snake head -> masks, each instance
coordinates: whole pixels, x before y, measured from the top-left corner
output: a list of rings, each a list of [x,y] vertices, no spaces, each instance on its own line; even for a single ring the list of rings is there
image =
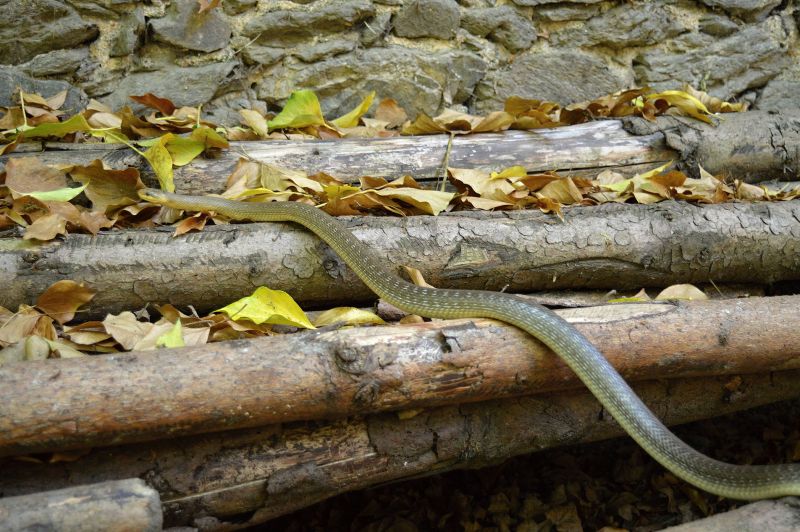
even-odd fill
[[[167,199],[167,193],[161,190],[152,188],[146,188],[140,189],[138,191],[139,198],[145,201],[155,204],[162,204],[166,203]]]

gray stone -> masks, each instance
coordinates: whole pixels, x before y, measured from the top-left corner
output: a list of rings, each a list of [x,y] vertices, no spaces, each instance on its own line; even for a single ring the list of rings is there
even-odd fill
[[[750,22],[760,21],[766,18],[774,8],[778,6],[781,2],[780,0],[700,0],[700,2],[712,8],[718,8]]]
[[[286,49],[277,47],[264,46],[253,43],[248,43],[242,50],[242,58],[249,64],[271,65],[282,59],[287,53]]]
[[[505,68],[490,72],[478,85],[476,91],[476,109],[480,114],[502,109],[504,103],[507,98],[514,95],[528,98],[552,101],[563,104],[573,103],[592,99],[628,87],[632,81],[611,71],[606,62],[586,53],[578,51],[562,51],[540,52],[529,51],[519,55],[514,62]]]
[[[162,70],[129,74],[122,79],[112,93],[98,99],[116,110],[128,104],[135,109],[141,109],[140,105],[129,99],[129,95],[140,95],[150,92],[160,97],[167,98],[179,106],[187,105],[194,106],[210,101],[231,72],[238,63],[234,62],[222,62],[205,65],[188,67],[181,67],[171,66]]]
[[[244,35],[251,37],[258,37],[258,44],[278,46],[289,46],[319,35],[344,31],[365,20],[375,15],[375,8],[370,0],[347,0],[326,4],[320,7],[302,8],[287,10],[283,9],[267,12],[248,20],[243,29]]]
[[[356,40],[339,39],[327,40],[311,46],[302,46],[297,48],[292,54],[307,63],[315,62],[325,58],[331,57],[355,50],[356,44]]]
[[[600,6],[594,5],[572,4],[557,4],[550,6],[542,6],[537,8],[534,12],[534,19],[556,22],[579,20],[588,20],[598,15],[601,10]]]
[[[512,0],[513,3],[517,5],[526,7],[531,6],[537,6],[551,4],[556,4],[563,3],[563,0]],[[572,0],[571,4],[572,3],[579,4],[594,4],[604,1],[602,0]]]
[[[735,22],[728,18],[723,16],[712,14],[707,14],[700,19],[698,25],[701,32],[717,37],[726,37],[737,31],[739,27]]]
[[[777,500],[765,500],[749,504],[733,510],[663,530],[671,532],[728,532],[732,531],[741,532],[796,532],[800,527],[800,499],[792,496]]]
[[[521,15],[517,10],[507,5],[497,7],[469,9],[463,12],[461,19],[461,26],[472,34],[482,37],[487,37],[491,40],[501,44],[510,51],[515,52],[528,48],[536,38],[537,34],[530,20]]]
[[[796,109],[800,108],[800,80],[776,80],[771,81],[766,85],[755,103],[754,108],[762,110],[783,111],[787,109]]]
[[[64,81],[56,80],[41,80],[30,77],[17,67],[0,65],[0,106],[8,107],[20,104],[17,99],[19,88],[26,92],[39,94],[46,98],[55,95],[63,90],[67,90],[67,97],[61,110],[74,113],[84,109],[88,103],[88,97],[82,90]]]
[[[20,70],[35,78],[73,74],[80,68],[83,63],[89,60],[89,50],[85,47],[80,48],[57,50],[38,55],[29,61],[19,66]]]
[[[127,0],[118,1],[74,0],[68,0],[68,3],[81,13],[96,17],[116,19],[120,13],[124,13],[130,4]]]
[[[241,91],[229,93],[213,100],[208,104],[203,106],[203,115],[205,119],[215,124],[227,127],[237,126],[243,124],[239,110],[244,109],[253,109],[265,115],[268,110],[266,104],[258,99],[253,92],[249,90],[245,92]]]
[[[453,0],[406,0],[402,8],[396,15],[394,19],[394,31],[397,36],[409,38],[432,37],[442,39],[449,39],[453,37],[460,23],[460,12],[457,3]]]
[[[637,83],[648,85],[657,90],[671,89],[683,83],[688,83],[696,87],[705,86],[711,95],[724,99],[734,98],[748,89],[759,87],[779,74],[792,60],[788,56],[785,44],[788,37],[778,16],[759,24],[743,27],[740,31],[726,38],[713,40],[700,48],[672,53],[656,51],[644,52],[635,58],[633,64]]]
[[[134,52],[140,40],[145,28],[145,20],[141,7],[137,6],[133,11],[122,16],[116,28],[116,34],[112,39],[112,43],[108,53],[112,57],[118,57],[130,55]]]
[[[222,3],[222,7],[226,14],[234,15],[242,13],[248,9],[256,6],[259,0],[226,0]]]
[[[164,17],[150,20],[150,25],[155,39],[187,50],[198,51],[207,53],[226,47],[231,37],[231,28],[225,15],[215,8],[198,14],[198,4],[196,0],[173,0]]]
[[[6,64],[17,64],[30,60],[38,54],[58,49],[74,47],[93,39],[98,35],[98,28],[93,23],[83,20],[73,8],[61,2],[53,0],[12,0],[0,3],[0,21],[6,21],[0,27],[0,61]]]
[[[619,6],[591,19],[579,27],[568,28],[551,35],[551,43],[570,47],[602,45],[616,49],[657,44],[667,39],[688,31],[689,29],[669,8],[659,3],[646,3],[644,4],[627,4]]]
[[[330,116],[350,111],[369,91],[376,90],[377,98],[392,97],[413,116],[415,112],[423,111],[432,115],[449,106],[466,101],[471,95],[475,85],[485,72],[486,64],[478,55],[462,51],[433,52],[396,46],[383,48],[359,49],[352,53],[310,65],[304,63],[287,61],[270,71],[258,87],[258,96],[271,104],[281,105],[293,90],[306,88],[314,90],[319,97],[325,112]]]
[[[365,46],[374,46],[384,41],[390,30],[391,13],[387,11],[376,13],[376,16],[363,22],[363,29],[361,30],[360,39],[361,44]]]

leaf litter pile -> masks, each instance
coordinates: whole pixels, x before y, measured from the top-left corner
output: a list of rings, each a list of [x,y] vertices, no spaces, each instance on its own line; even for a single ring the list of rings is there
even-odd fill
[[[258,110],[241,110],[241,127],[222,128],[201,119],[201,109],[175,106],[172,102],[149,93],[131,98],[150,110],[138,117],[128,106],[116,112],[93,100],[84,112],[68,117],[60,109],[65,100],[65,92],[48,98],[19,91],[19,106],[7,108],[0,121],[0,153],[9,153],[27,141],[52,139],[78,143],[123,143],[140,154],[151,166],[163,190],[174,191],[173,167],[186,165],[199,156],[213,157],[229,147],[228,140],[319,139],[434,134],[465,134],[520,129],[550,128],[576,124],[599,118],[637,115],[651,120],[663,114],[684,115],[709,123],[712,113],[744,111],[745,104],[729,104],[686,86],[684,90],[652,93],[645,89],[632,89],[566,107],[551,102],[509,97],[503,110],[479,117],[449,109],[434,118],[421,113],[412,121],[391,98],[379,102],[372,118],[366,117],[376,94],[370,93],[350,112],[332,120],[325,119],[315,93],[307,90],[294,92],[280,112],[274,115]],[[409,175],[391,181],[378,177],[363,176],[358,186],[324,173],[311,174],[242,158],[229,177],[222,197],[248,202],[297,201],[314,205],[332,215],[432,215],[465,209],[500,210],[535,208],[563,217],[563,205],[593,205],[609,202],[652,203],[672,198],[711,204],[727,201],[782,201],[800,197],[800,189],[774,190],[737,181],[729,183],[700,169],[700,178],[691,178],[667,165],[630,177],[606,169],[594,178],[561,176],[554,172],[529,174],[521,165],[494,172],[472,169],[446,168],[450,191],[426,189]],[[287,294],[261,287],[251,295],[206,316],[186,314],[167,304],[152,307],[161,317],[152,324],[148,310],[126,312],[97,321],[71,323],[78,308],[93,297],[92,289],[72,281],[60,281],[44,292],[34,306],[22,305],[16,312],[0,307],[0,362],[187,345],[272,334],[287,327],[306,328],[336,323],[355,324],[383,322],[376,314],[356,309],[336,309],[313,324]],[[99,159],[85,165],[47,166],[34,157],[10,157],[0,175],[0,232],[29,241],[34,245],[75,231],[93,234],[114,228],[146,228],[161,224],[174,224],[176,235],[202,230],[207,223],[229,223],[224,217],[211,213],[186,214],[140,201],[137,191],[145,187],[137,168],[108,169]],[[661,297],[695,298],[704,296],[692,286],[677,286]],[[642,293],[626,300],[648,298]]]

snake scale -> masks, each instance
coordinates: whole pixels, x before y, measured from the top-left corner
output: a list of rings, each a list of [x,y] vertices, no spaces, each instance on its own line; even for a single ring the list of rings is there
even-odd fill
[[[736,499],[751,500],[800,494],[800,464],[760,465],[734,465],[715,460],[691,448],[671,432],[647,407],[599,351],[575,328],[550,310],[506,293],[472,290],[436,289],[417,286],[404,280],[383,265],[382,261],[333,217],[310,205],[293,202],[252,203],[227,200],[219,197],[178,195],[154,189],[145,189],[138,192],[141,198],[152,203],[188,211],[212,211],[233,219],[263,222],[284,221],[298,223],[314,233],[338,253],[370,289],[386,301],[407,312],[433,318],[456,318],[481,317],[497,319],[520,328],[544,343],[567,363],[603,406],[633,439],[658,462],[677,476],[702,489],[717,495]]]

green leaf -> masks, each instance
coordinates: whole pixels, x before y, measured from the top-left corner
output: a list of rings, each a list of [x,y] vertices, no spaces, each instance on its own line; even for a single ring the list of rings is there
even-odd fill
[[[183,337],[181,322],[179,318],[175,323],[174,327],[171,328],[170,331],[160,336],[156,341],[156,346],[169,348],[178,347],[184,347],[185,345]]]
[[[87,187],[87,183],[82,186],[73,188],[69,187],[49,191],[37,192],[27,192],[23,194],[43,201],[57,201],[68,202],[81,193]]]
[[[278,290],[272,290],[262,285],[252,294],[215,311],[223,313],[234,320],[246,319],[258,324],[267,323],[293,326],[311,329],[315,328],[302,310],[292,298],[286,292]]]
[[[171,154],[165,146],[166,141],[174,135],[166,134],[159,138],[157,142],[153,143],[151,147],[146,150],[143,155],[150,164],[154,171],[160,183],[161,189],[171,193],[175,191],[173,171],[173,162]]]
[[[43,137],[48,137],[53,136],[58,137],[62,137],[68,134],[81,131],[91,131],[91,127],[82,115],[76,115],[65,121],[57,123],[46,123],[38,125],[24,131],[26,138]]]
[[[360,118],[368,111],[371,106],[376,93],[374,90],[366,96],[356,108],[344,115],[332,121],[332,124],[340,128],[350,128],[358,126]]]
[[[314,92],[310,90],[300,90],[292,93],[282,111],[270,121],[267,124],[269,129],[300,128],[310,126],[323,125],[325,122],[318,99]]]

